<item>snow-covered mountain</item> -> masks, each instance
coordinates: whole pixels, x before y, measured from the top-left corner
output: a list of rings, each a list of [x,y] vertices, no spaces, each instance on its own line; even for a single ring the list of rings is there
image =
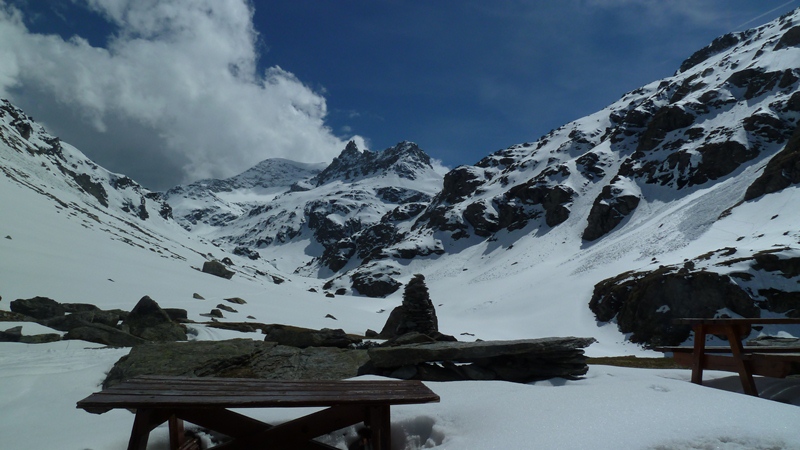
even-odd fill
[[[356,266],[387,245],[396,241],[404,231],[392,224],[412,217],[426,206],[441,187],[442,172],[425,152],[413,143],[403,142],[379,152],[358,149],[354,142],[350,142],[338,157],[327,167],[304,165],[284,160],[267,160],[242,174],[226,180],[206,180],[170,189],[165,195],[175,212],[174,217],[188,230],[229,248],[235,253],[255,259],[265,254],[272,263],[284,270],[324,278],[349,267]],[[362,294],[371,293],[362,287]]]
[[[612,353],[619,353],[624,334],[634,342],[667,343],[685,341],[689,330],[671,327],[672,318],[689,315],[742,314],[796,314],[800,309],[800,231],[797,226],[800,174],[800,10],[761,27],[721,37],[688,58],[674,75],[628,93],[607,108],[563,126],[534,141],[495,152],[472,166],[462,166],[445,173],[416,145],[407,141],[382,151],[361,150],[351,142],[331,164],[312,165],[271,159],[227,180],[203,180],[159,194],[147,191],[132,180],[97,167],[76,149],[57,140],[7,101],[0,110],[3,207],[14,212],[15,220],[36,223],[45,230],[50,216],[12,200],[19,196],[50,204],[80,226],[87,239],[61,244],[67,253],[79,242],[90,246],[88,236],[111,236],[139,252],[180,261],[229,257],[236,271],[256,286],[269,286],[276,276],[304,289],[321,288],[369,308],[398,302],[399,288],[415,273],[424,273],[444,332],[455,335],[482,333],[483,339],[562,335],[594,335]]]

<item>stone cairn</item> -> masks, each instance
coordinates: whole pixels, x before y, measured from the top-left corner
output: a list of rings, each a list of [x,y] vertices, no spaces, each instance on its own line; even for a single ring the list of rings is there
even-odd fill
[[[430,298],[427,286],[425,285],[424,276],[416,273],[406,286],[403,296],[403,301],[402,303],[404,315],[395,333],[398,337],[410,332],[416,332],[430,336],[435,336],[438,332],[438,322],[434,306]]]

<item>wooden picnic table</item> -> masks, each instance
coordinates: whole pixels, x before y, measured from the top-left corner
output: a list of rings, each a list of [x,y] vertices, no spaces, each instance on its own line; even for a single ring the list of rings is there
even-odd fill
[[[100,414],[116,408],[132,409],[136,411],[128,450],[145,450],[150,432],[159,425],[169,421],[170,449],[195,448],[184,436],[183,420],[228,436],[233,439],[213,448],[218,450],[247,449],[330,449],[334,447],[313,441],[316,437],[362,422],[371,430],[372,449],[379,450],[390,450],[390,405],[438,402],[439,397],[419,381],[381,380],[330,381],[308,380],[275,380],[228,378],[198,378],[155,376],[140,376],[93,394],[77,403],[77,407],[92,413]],[[230,410],[230,408],[262,408],[266,407],[325,407],[321,411],[275,426],[270,425]]]
[[[800,346],[744,346],[742,340],[750,335],[753,325],[800,325],[800,319],[788,318],[683,318],[674,320],[674,324],[691,326],[694,332],[694,347],[656,347],[659,351],[672,352],[677,363],[692,367],[691,382],[702,385],[703,369],[738,372],[744,393],[758,397],[758,392],[752,375],[759,375],[783,378],[790,374],[800,362]],[[727,338],[727,346],[706,347],[706,339],[707,335],[720,335]]]

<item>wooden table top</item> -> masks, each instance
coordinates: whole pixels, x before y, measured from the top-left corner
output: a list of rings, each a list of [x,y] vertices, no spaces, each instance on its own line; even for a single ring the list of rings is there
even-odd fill
[[[229,378],[198,378],[155,376],[143,376],[128,380],[100,392],[94,393],[77,403],[77,407],[95,413],[100,413],[117,408],[237,408],[260,407],[326,407],[338,405],[382,405],[438,402],[440,398],[421,382],[416,380],[336,380],[332,381],[312,380],[276,380]]]

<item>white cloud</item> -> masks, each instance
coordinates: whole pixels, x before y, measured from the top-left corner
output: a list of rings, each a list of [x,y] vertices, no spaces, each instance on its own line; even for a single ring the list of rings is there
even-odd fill
[[[253,11],[246,0],[86,0],[86,5],[118,28],[105,49],[94,47],[80,37],[64,40],[58,36],[33,34],[27,30],[18,11],[0,1],[0,96],[23,97],[31,92],[48,93],[62,107],[75,111],[98,132],[114,133],[109,124],[122,127],[127,119],[149,129],[158,138],[149,141],[163,147],[164,157],[183,164],[183,181],[205,177],[223,177],[233,175],[268,157],[282,157],[309,162],[326,161],[337,155],[345,145],[323,124],[327,112],[325,99],[287,71],[276,66],[257,74],[257,33],[252,24]]]

